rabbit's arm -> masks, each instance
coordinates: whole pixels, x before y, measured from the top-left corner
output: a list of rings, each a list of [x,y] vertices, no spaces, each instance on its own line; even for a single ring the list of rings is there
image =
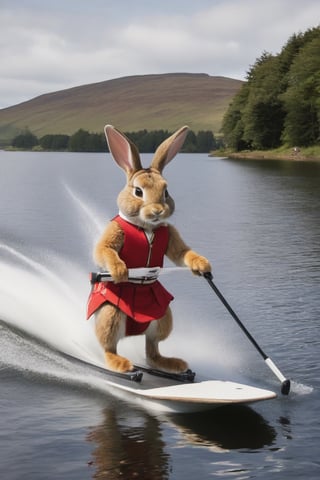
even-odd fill
[[[100,267],[109,271],[115,283],[120,282],[127,281],[128,272],[125,263],[120,258],[118,254],[123,244],[124,238],[124,234],[122,229],[116,222],[112,221],[107,226],[96,246],[94,252],[94,259],[97,264]]]
[[[181,237],[178,231],[171,225],[169,225],[170,234],[168,248],[166,254],[171,261],[180,266],[186,266],[191,269],[194,273],[199,274],[211,271],[211,266],[208,260],[204,257],[200,255],[196,252],[190,249],[185,243]]]

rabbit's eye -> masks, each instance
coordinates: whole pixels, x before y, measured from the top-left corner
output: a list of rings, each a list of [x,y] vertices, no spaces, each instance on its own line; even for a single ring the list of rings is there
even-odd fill
[[[134,195],[137,197],[142,198],[143,196],[143,190],[141,188],[137,187],[135,187],[134,190]]]

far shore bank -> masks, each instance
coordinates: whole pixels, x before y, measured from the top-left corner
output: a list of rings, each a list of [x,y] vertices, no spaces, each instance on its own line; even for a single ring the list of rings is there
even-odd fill
[[[280,153],[269,151],[245,151],[237,152],[219,151],[211,152],[209,156],[216,157],[226,157],[234,159],[240,159],[263,160],[275,160],[298,161],[305,161],[320,162],[320,155],[309,154],[304,152],[300,150]]]

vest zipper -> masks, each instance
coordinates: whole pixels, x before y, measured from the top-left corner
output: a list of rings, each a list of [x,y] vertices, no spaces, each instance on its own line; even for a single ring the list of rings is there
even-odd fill
[[[153,243],[155,235],[154,232],[151,232],[149,236],[145,231],[145,234],[148,241],[149,247],[149,249],[148,254],[146,267],[149,267],[150,265],[151,258],[152,252]]]

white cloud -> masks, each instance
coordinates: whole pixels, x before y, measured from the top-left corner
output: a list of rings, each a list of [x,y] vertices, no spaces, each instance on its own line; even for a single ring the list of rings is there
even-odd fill
[[[250,0],[165,0],[159,2],[155,0],[121,0],[117,2],[109,0],[95,0],[87,1],[75,0],[48,2],[37,0],[27,0],[23,2],[16,0],[0,0],[1,9],[0,24],[0,53],[1,57],[0,108],[14,104],[44,93],[87,83],[97,82],[117,77],[140,74],[186,71],[228,76],[243,79],[249,67],[264,50],[277,54],[291,35],[315,26],[319,23],[320,6],[318,0],[269,0],[265,2]]]

